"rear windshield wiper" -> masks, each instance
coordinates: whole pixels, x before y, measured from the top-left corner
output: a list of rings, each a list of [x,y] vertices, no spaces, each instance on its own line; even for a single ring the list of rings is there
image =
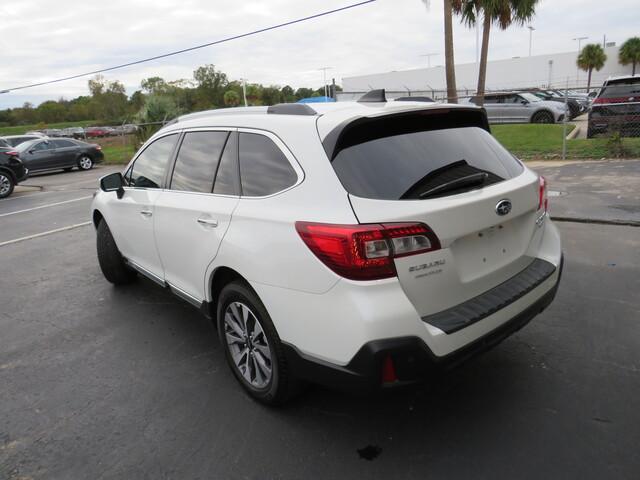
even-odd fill
[[[418,196],[422,199],[441,194],[450,191],[472,186],[483,184],[489,177],[488,173],[484,172],[479,172],[455,179],[432,188],[420,193]]]

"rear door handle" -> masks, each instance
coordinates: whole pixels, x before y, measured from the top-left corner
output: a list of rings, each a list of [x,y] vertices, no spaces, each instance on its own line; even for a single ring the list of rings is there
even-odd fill
[[[204,218],[198,218],[197,221],[199,224],[208,227],[214,227],[214,228],[218,226],[218,221],[214,219]]]
[[[151,217],[152,215],[152,211],[148,210],[144,210],[140,211],[140,214],[145,217]]]

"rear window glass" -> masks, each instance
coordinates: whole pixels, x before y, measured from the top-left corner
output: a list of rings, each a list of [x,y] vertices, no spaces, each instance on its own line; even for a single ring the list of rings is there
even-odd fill
[[[437,117],[430,120],[405,121],[390,128],[379,128],[368,126],[370,139],[360,133],[357,143],[340,149],[331,163],[346,191],[359,197],[390,200],[431,198],[455,194],[513,178],[523,171],[521,164],[484,129],[476,126],[463,126],[459,128],[421,129],[419,123],[432,124],[437,123]]]

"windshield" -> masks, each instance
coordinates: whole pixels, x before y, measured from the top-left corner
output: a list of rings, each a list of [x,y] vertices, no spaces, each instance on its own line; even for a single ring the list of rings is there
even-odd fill
[[[535,95],[531,94],[532,93],[525,92],[525,93],[518,94],[526,100],[532,103],[541,101],[541,99]]]
[[[28,150],[33,147],[37,143],[41,141],[42,140],[28,140],[26,141],[21,143],[16,146],[16,150],[20,151],[18,152],[23,152]]]

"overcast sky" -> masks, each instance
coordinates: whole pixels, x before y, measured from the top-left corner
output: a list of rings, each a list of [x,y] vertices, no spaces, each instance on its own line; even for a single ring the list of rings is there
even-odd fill
[[[0,49],[3,66],[0,70],[0,90],[97,69],[215,40],[350,4],[357,0],[264,0],[260,1],[198,0],[138,0],[70,1],[20,0],[2,2],[0,9]],[[379,0],[364,6],[318,19],[178,56],[107,73],[106,78],[122,80],[130,94],[139,88],[140,79],[158,75],[168,80],[191,77],[196,66],[211,62],[234,79],[245,77],[248,81],[266,84],[321,87],[322,75],[318,67],[329,66],[328,77],[335,77],[337,82],[345,76],[424,67],[428,61],[420,54],[437,53],[431,60],[433,66],[444,63],[442,0],[432,0],[428,10],[421,0]],[[637,0],[615,0],[606,8],[601,0],[541,0],[534,25],[533,54],[571,51],[578,48],[574,37],[589,36],[592,41],[602,42],[603,35],[619,44],[630,36],[639,35]],[[19,106],[26,101],[38,103],[46,99],[70,98],[87,93],[87,78],[0,95],[0,108]],[[506,31],[492,33],[489,58],[497,59],[528,55],[529,31],[524,27],[513,27]],[[454,24],[456,63],[474,62],[476,58],[476,34],[455,20]]]

